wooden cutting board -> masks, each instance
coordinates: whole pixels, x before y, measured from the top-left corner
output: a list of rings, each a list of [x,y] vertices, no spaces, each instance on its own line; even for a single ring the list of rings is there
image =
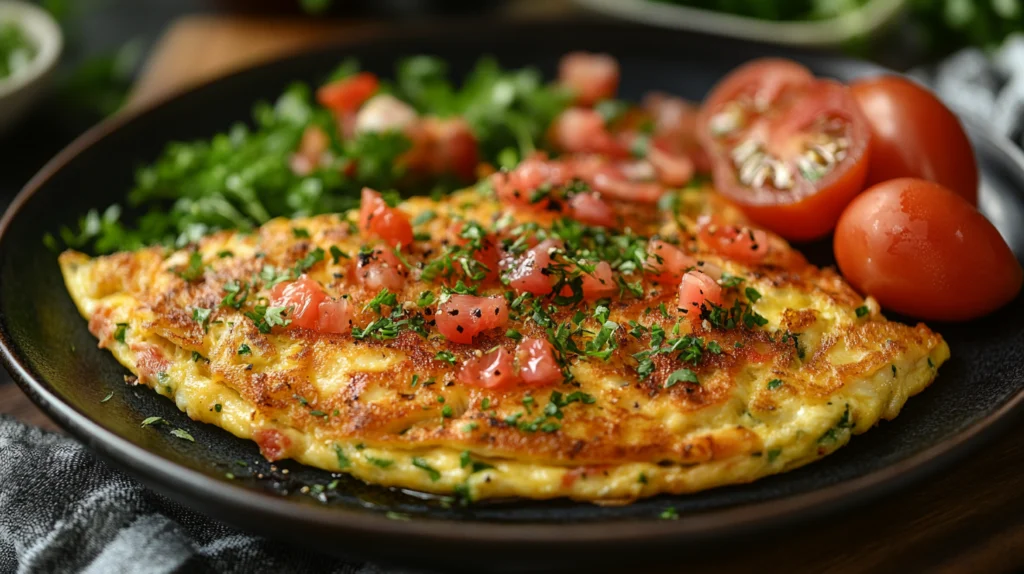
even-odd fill
[[[946,471],[900,493],[854,511],[805,527],[784,531],[762,544],[707,558],[685,557],[686,570],[722,572],[918,572],[925,571],[954,573],[1011,572],[1024,568],[1024,444],[1024,425],[1018,425],[999,439]],[[130,105],[141,106],[177,91],[249,65],[325,42],[371,37],[384,28],[384,24],[364,22],[271,21],[208,16],[187,18],[174,24],[158,44],[135,89]],[[0,411],[41,426],[57,428],[12,385],[0,385]],[[572,9],[563,1],[513,4],[516,15],[551,17]]]

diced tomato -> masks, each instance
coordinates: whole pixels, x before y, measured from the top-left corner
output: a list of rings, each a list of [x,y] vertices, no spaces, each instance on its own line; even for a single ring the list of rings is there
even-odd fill
[[[111,318],[111,309],[107,307],[97,307],[90,318],[88,324],[88,329],[98,340],[99,349],[108,347],[113,340],[113,336],[116,329],[116,324]]]
[[[609,197],[620,200],[647,203],[656,203],[665,190],[661,184],[654,181],[642,181],[644,177],[657,175],[648,162],[622,162],[612,163],[602,156],[589,155],[573,157],[572,166],[574,175],[587,183],[597,191]]]
[[[361,72],[325,85],[318,89],[316,96],[319,103],[325,107],[335,112],[354,112],[377,91],[379,84],[377,77],[373,73]]]
[[[683,187],[692,179],[694,172],[694,165],[690,158],[684,155],[671,154],[652,146],[649,151],[647,157],[657,173],[657,178],[659,182],[668,187]]]
[[[362,192],[359,224],[361,232],[379,237],[392,245],[410,245],[413,241],[413,233],[411,224],[407,215],[395,208],[389,207],[380,194],[369,188],[363,188]]]
[[[296,280],[279,283],[271,289],[270,302],[272,307],[288,307],[287,316],[291,321],[290,326],[316,330],[319,323],[319,306],[326,300],[327,295],[319,283],[304,274]]]
[[[512,355],[503,348],[480,357],[470,359],[463,364],[458,376],[459,381],[468,385],[492,389],[501,388],[507,388],[515,385],[520,381],[515,368]]]
[[[540,210],[547,209],[551,201],[545,197],[531,202],[531,196],[535,190],[545,185],[560,187],[568,183],[572,177],[571,170],[562,162],[555,160],[546,160],[543,156],[526,158],[522,161],[509,173],[497,172],[490,178],[500,200],[510,205],[531,207]]]
[[[574,92],[576,104],[589,106],[601,100],[615,97],[618,87],[620,75],[618,62],[611,56],[607,54],[598,54],[583,52],[572,52],[562,57],[559,67],[559,83]]]
[[[361,252],[357,258],[355,276],[360,282],[371,291],[378,291],[384,287],[395,293],[402,289],[408,276],[408,270],[391,250],[382,247],[378,247],[367,253]]]
[[[628,201],[653,204],[657,202],[666,190],[660,183],[652,182],[634,182],[615,177],[609,174],[599,173],[591,183],[595,189],[613,198]]]
[[[253,433],[252,437],[259,447],[262,455],[268,460],[272,462],[286,458],[292,443],[289,437],[276,429],[259,429]]]
[[[651,279],[660,284],[677,284],[686,272],[697,265],[697,260],[676,246],[661,240],[654,239],[649,242],[645,270],[652,275]]]
[[[435,318],[438,330],[451,341],[459,343],[471,343],[476,335],[487,330],[504,327],[508,321],[509,314],[506,300],[502,296],[486,297],[480,297],[468,295],[452,295],[449,300],[439,305]]]
[[[520,293],[527,292],[537,295],[546,295],[553,291],[554,283],[550,268],[552,261],[552,250],[562,249],[562,242],[555,240],[549,239],[528,250],[508,276],[511,287]]]
[[[485,234],[479,241],[480,247],[472,251],[471,258],[481,265],[467,272],[460,262],[456,261],[455,265],[468,279],[476,281],[469,275],[473,273],[486,272],[485,276],[477,281],[496,281],[499,277],[500,270],[499,266],[500,262],[499,252],[495,241],[490,234]],[[472,240],[462,236],[463,224],[459,222],[455,227],[456,242],[462,245],[467,245]]]
[[[554,146],[563,152],[576,153],[594,153],[617,158],[624,158],[629,156],[629,152],[607,129],[604,118],[595,110],[584,108],[568,108],[555,118],[549,130],[549,139]]]
[[[155,381],[159,373],[164,373],[170,368],[170,364],[159,347],[150,343],[142,342],[130,344],[130,348],[134,353],[135,366],[140,379],[144,380]]]
[[[554,348],[547,339],[539,338],[524,338],[517,347],[517,356],[520,368],[519,373],[522,380],[526,385],[542,387],[557,384],[563,381],[564,375],[555,357]]]
[[[468,123],[463,118],[446,118],[426,117],[420,123],[412,138],[414,147],[406,156],[405,160],[413,171],[434,175],[453,174],[465,181],[473,180],[479,159],[478,143]]]
[[[706,303],[722,304],[722,288],[714,279],[700,271],[689,271],[683,277],[679,286],[678,308],[681,313],[694,320],[700,320],[702,307],[707,307]]]
[[[355,116],[353,130],[355,134],[381,132],[403,132],[417,122],[418,115],[415,109],[408,104],[389,94],[380,94],[373,97],[363,105]]]
[[[610,296],[616,292],[618,288],[614,280],[612,270],[609,263],[602,261],[595,266],[593,273],[584,273],[582,279],[582,286],[584,299],[589,300],[593,300]]]
[[[652,147],[674,155],[682,155],[689,158],[697,171],[706,173],[711,171],[711,161],[699,140],[698,127],[699,107],[681,98],[657,92],[653,92],[644,97],[642,106],[654,122],[654,131],[652,139]]]
[[[763,261],[769,252],[770,240],[766,232],[762,230],[745,226],[729,225],[720,225],[703,217],[699,222],[698,235],[699,239],[714,251],[724,256],[742,263],[755,264]]]
[[[317,329],[321,332],[325,333],[342,334],[350,332],[352,327],[353,305],[349,300],[344,298],[337,300],[325,300],[321,302],[318,308],[318,324]]]
[[[295,174],[301,176],[307,175],[313,171],[320,165],[325,152],[330,148],[330,137],[323,129],[315,125],[310,125],[304,131],[297,150],[291,159],[290,166]]]
[[[569,207],[572,218],[588,225],[607,227],[616,227],[616,214],[613,208],[596,193],[585,192],[574,195],[569,201]]]

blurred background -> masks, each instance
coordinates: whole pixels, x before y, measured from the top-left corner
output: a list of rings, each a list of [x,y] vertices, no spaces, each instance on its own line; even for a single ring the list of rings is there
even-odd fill
[[[0,0],[0,116],[18,114],[9,128],[0,132],[0,203],[5,204],[47,160],[87,128],[122,108],[151,55],[159,51],[161,37],[183,18],[200,16],[320,27],[345,24],[429,23],[432,18],[469,17],[514,18],[597,18],[630,20],[762,41],[795,44],[824,50],[841,51],[903,69],[932,64],[967,46],[976,57],[996,49],[1008,37],[1024,28],[1024,7],[1019,0],[175,0],[36,0],[25,2],[44,9],[56,22],[64,39],[54,71],[22,102],[12,103],[5,85],[17,83],[18,69],[32,63],[16,24],[22,17],[14,1]],[[978,62],[968,58],[960,67],[976,66]]]

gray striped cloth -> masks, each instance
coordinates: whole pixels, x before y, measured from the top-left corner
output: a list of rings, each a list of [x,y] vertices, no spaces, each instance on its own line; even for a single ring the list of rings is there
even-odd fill
[[[0,416],[0,572],[34,574],[86,573],[91,574],[254,573],[296,573],[381,574],[385,571],[372,565],[342,561],[288,545],[245,534],[185,508],[105,465],[73,439],[19,423],[10,417]]]

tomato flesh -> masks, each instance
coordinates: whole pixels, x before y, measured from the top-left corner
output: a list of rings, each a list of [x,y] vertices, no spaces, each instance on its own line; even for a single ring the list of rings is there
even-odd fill
[[[361,231],[365,234],[377,236],[392,245],[410,245],[413,241],[413,231],[408,216],[396,208],[388,206],[380,194],[368,188],[363,188],[362,192],[359,225]]]
[[[592,153],[621,158],[628,157],[629,151],[610,133],[603,117],[596,110],[585,108],[569,108],[556,117],[549,129],[549,138],[554,147],[564,152],[573,153]]]
[[[377,77],[373,73],[361,72],[322,86],[317,92],[317,100],[323,106],[337,113],[354,112],[377,91],[379,84]]]
[[[589,192],[577,193],[569,199],[569,206],[571,217],[587,225],[614,228],[618,222],[614,209],[601,198],[600,194]]]
[[[435,315],[435,319],[438,330],[451,341],[458,343],[471,343],[476,335],[487,330],[504,327],[508,321],[509,314],[506,300],[501,296],[487,297],[480,297],[468,295],[452,295],[449,300],[440,304]]]
[[[708,308],[708,302],[717,305],[722,305],[722,287],[710,276],[700,271],[693,270],[686,273],[679,284],[678,295],[678,310],[694,322],[700,320],[702,309]]]
[[[341,299],[337,300],[325,300],[318,305],[318,320],[317,329],[321,332],[335,334],[344,334],[350,332],[352,327],[352,319],[354,312],[353,306],[348,299]]]
[[[719,254],[742,263],[755,264],[762,262],[768,255],[770,250],[770,241],[768,235],[765,231],[747,226],[729,225],[720,225],[709,219],[699,221],[698,232],[698,237],[700,241]]]
[[[867,181],[868,186],[896,178],[911,177],[933,181],[955,192],[973,205],[977,205],[979,174],[973,148],[959,120],[932,92],[910,80],[896,76],[885,76],[851,83],[851,89],[870,126],[873,149]]]
[[[582,286],[584,299],[589,301],[611,296],[618,291],[618,287],[614,280],[611,266],[608,262],[602,261],[595,265],[593,273],[583,273],[582,278]]]
[[[386,287],[392,292],[399,292],[403,287],[408,276],[408,271],[395,254],[389,249],[378,247],[368,252],[361,252],[358,256],[355,266],[355,278],[368,289],[375,292]]]
[[[555,357],[554,348],[547,339],[539,338],[524,338],[517,347],[517,356],[520,367],[520,375],[522,382],[530,386],[540,387],[553,385],[561,382],[564,378],[563,373]]]
[[[562,243],[556,240],[548,239],[529,250],[525,254],[508,274],[510,285],[519,293],[527,292],[537,295],[546,295],[551,293],[554,287],[554,278],[551,273],[552,255],[554,251],[562,248]]]
[[[279,283],[271,289],[270,300],[271,307],[288,307],[287,316],[291,322],[288,326],[316,330],[319,323],[319,306],[327,299],[327,295],[322,288],[319,283],[302,274],[297,280]]]
[[[843,209],[863,187],[869,163],[870,129],[848,87],[828,80],[815,80],[799,64],[767,61],[740,68],[728,76],[712,94],[701,115],[701,137],[712,156],[714,184],[717,190],[733,201],[755,222],[789,239],[803,241],[821,237],[831,232]]]
[[[648,244],[647,251],[646,270],[654,282],[665,285],[677,285],[687,271],[697,266],[697,260],[676,246],[661,240],[654,239]]]
[[[423,119],[409,133],[414,146],[402,159],[411,170],[417,173],[433,176],[452,174],[465,181],[473,179],[479,162],[478,143],[467,122],[460,118],[442,118],[428,117]]]
[[[956,321],[967,320],[988,314],[1014,299],[1020,291],[1024,275],[1020,264],[995,227],[961,196],[933,182],[908,178],[888,181],[870,188],[853,201],[843,214],[835,233],[834,246],[836,260],[845,278],[862,293],[873,296],[886,308],[922,319]]]
[[[519,380],[517,371],[515,367],[512,355],[504,349],[500,349],[477,358],[472,358],[464,363],[458,375],[459,381],[468,385],[491,389],[512,387],[517,384]]]

